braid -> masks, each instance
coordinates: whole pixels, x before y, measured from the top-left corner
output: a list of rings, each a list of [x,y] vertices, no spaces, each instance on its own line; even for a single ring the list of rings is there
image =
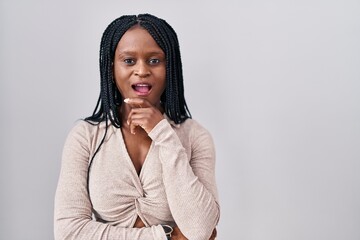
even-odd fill
[[[89,162],[87,176],[87,189],[89,194],[89,174],[94,158],[100,149],[105,140],[109,125],[108,120],[110,120],[111,124],[117,127],[121,127],[121,122],[118,115],[117,106],[121,106],[122,99],[117,99],[117,96],[121,96],[114,82],[113,73],[113,61],[117,44],[124,33],[136,23],[136,17],[124,16],[115,20],[107,27],[102,36],[99,55],[100,77],[100,95],[95,108],[93,114],[84,120],[93,125],[105,121],[105,132],[95,152]]]
[[[170,25],[165,21],[149,14],[143,14],[138,16],[140,26],[146,29],[165,53],[166,57],[166,81],[167,83],[166,88],[161,98],[165,111],[169,118],[176,123],[183,123],[187,118],[191,118],[191,115],[189,111],[184,97],[184,93],[182,69],[180,49],[176,33]]]
[[[187,118],[191,118],[184,96],[183,78],[180,49],[176,33],[170,25],[164,20],[149,14],[141,14],[137,16],[133,15],[129,16],[126,15],[114,20],[106,29],[103,34],[101,41],[99,54],[100,76],[100,95],[93,114],[84,119],[90,123],[95,124],[105,121],[105,119],[109,120],[114,127],[121,127],[121,120],[117,109],[122,103],[122,97],[114,82],[113,71],[113,61],[116,48],[118,43],[125,32],[132,27],[137,24],[147,30],[164,52],[166,57],[166,87],[161,99],[165,112],[171,120],[178,124],[184,122]]]
[[[91,124],[96,125],[105,121],[105,133],[90,162],[89,169],[96,154],[104,142],[109,124],[108,121],[117,128],[121,128],[121,116],[119,116],[118,108],[123,102],[123,98],[118,90],[114,80],[113,69],[113,64],[116,48],[124,33],[132,27],[138,25],[147,30],[165,54],[166,62],[166,87],[161,97],[161,101],[167,116],[173,121],[178,124],[184,122],[186,119],[191,118],[184,96],[182,68],[180,49],[176,33],[170,25],[164,20],[149,14],[141,14],[137,16],[133,15],[126,15],[116,19],[108,25],[103,34],[101,41],[99,55],[100,79],[100,94],[95,108],[91,116],[84,119]]]
[[[136,16],[123,16],[110,23],[104,32],[101,40],[99,56],[100,78],[100,94],[98,102],[92,115],[84,119],[93,124],[97,124],[106,120],[108,120],[116,127],[121,127],[121,121],[118,115],[117,107],[121,105],[122,101],[122,97],[118,90],[114,81],[113,72],[113,61],[117,45],[123,35],[126,31],[137,23]]]

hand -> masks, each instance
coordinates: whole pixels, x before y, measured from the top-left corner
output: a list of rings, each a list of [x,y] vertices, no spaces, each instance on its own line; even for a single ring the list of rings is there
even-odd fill
[[[176,225],[173,229],[173,231],[171,235],[171,240],[187,240],[187,239],[181,232],[180,230]],[[217,236],[217,232],[216,228],[215,228],[212,233],[212,234],[209,239],[210,240],[215,240],[216,236]]]
[[[178,227],[176,225],[173,229],[173,231],[171,235],[171,240],[188,240],[182,233]]]
[[[212,233],[212,234],[209,239],[210,240],[215,240],[217,235],[217,231],[216,228],[215,228]]]
[[[131,134],[135,134],[135,130],[138,126],[142,128],[148,133],[162,120],[165,118],[158,108],[155,107],[149,102],[145,99],[139,98],[127,98],[123,101],[131,107],[131,109],[127,119],[127,123],[129,126]]]

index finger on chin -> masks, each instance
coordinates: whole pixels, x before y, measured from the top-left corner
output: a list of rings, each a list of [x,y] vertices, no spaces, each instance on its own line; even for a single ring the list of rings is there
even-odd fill
[[[124,102],[129,105],[131,106],[129,107],[136,108],[144,108],[153,106],[145,99],[139,98],[126,98],[125,100],[124,98]]]

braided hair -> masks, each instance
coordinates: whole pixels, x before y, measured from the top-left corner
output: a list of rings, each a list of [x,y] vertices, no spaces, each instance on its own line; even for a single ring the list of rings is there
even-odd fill
[[[117,128],[121,128],[121,119],[117,110],[123,103],[123,98],[116,85],[114,80],[113,67],[113,63],[115,52],[117,45],[124,33],[132,27],[138,25],[147,30],[165,54],[166,62],[166,87],[160,99],[166,115],[177,124],[184,122],[186,119],[191,118],[184,96],[184,92],[181,57],[179,45],[176,33],[170,25],[164,20],[149,14],[142,14],[138,15],[128,15],[122,16],[114,20],[105,30],[102,37],[100,49],[100,75],[101,79],[100,90],[100,95],[93,113],[94,114],[84,119],[91,123],[99,123],[105,121],[107,126],[108,119]]]
[[[116,19],[108,25],[104,32],[101,40],[99,64],[100,64],[100,94],[95,108],[92,115],[84,119],[89,123],[95,125],[105,121],[105,132],[103,137],[95,152],[89,161],[87,177],[87,189],[89,193],[89,174],[93,160],[103,144],[108,130],[109,122],[117,128],[121,128],[121,117],[118,108],[123,102],[123,98],[114,81],[113,64],[116,48],[124,33],[132,27],[138,25],[147,30],[165,54],[166,64],[166,87],[160,99],[166,115],[170,119],[177,124],[184,122],[186,119],[191,118],[184,96],[182,67],[179,44],[176,33],[170,25],[164,20],[149,14],[142,14],[138,15],[128,15],[122,16]]]

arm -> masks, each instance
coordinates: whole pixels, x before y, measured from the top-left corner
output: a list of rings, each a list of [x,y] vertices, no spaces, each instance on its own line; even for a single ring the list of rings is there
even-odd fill
[[[165,234],[161,226],[154,226],[147,228],[122,228],[99,222],[92,220],[92,209],[87,190],[87,175],[89,158],[92,153],[90,152],[91,140],[91,136],[86,128],[87,122],[82,122],[76,125],[70,133],[66,141],[63,152],[61,171],[55,198],[54,225],[54,229],[55,239],[82,239],[87,240],[92,239],[105,240],[125,240],[129,239],[134,240],[152,240],[166,239]]]
[[[124,100],[131,108],[127,121],[133,134],[143,129],[154,142],[155,146],[159,148],[159,156],[163,169],[163,181],[167,197],[171,212],[176,223],[181,231],[188,239],[195,240],[208,240],[212,234],[219,219],[220,212],[217,197],[217,192],[215,180],[215,155],[214,146],[210,134],[198,124],[193,128],[188,130],[192,135],[189,140],[191,143],[191,155],[190,163],[186,152],[179,138],[166,119],[165,120],[159,109],[146,100],[139,98],[129,98]]]
[[[167,120],[162,120],[153,128],[149,135],[159,148],[159,155],[163,168],[163,180],[165,187],[170,208],[175,221],[181,231],[188,239],[195,240],[205,240],[209,239],[219,219],[219,209],[215,179],[215,154],[213,142],[211,136],[206,130],[199,126],[191,129],[192,133],[191,146],[192,150],[190,163],[188,157],[179,138]]]

